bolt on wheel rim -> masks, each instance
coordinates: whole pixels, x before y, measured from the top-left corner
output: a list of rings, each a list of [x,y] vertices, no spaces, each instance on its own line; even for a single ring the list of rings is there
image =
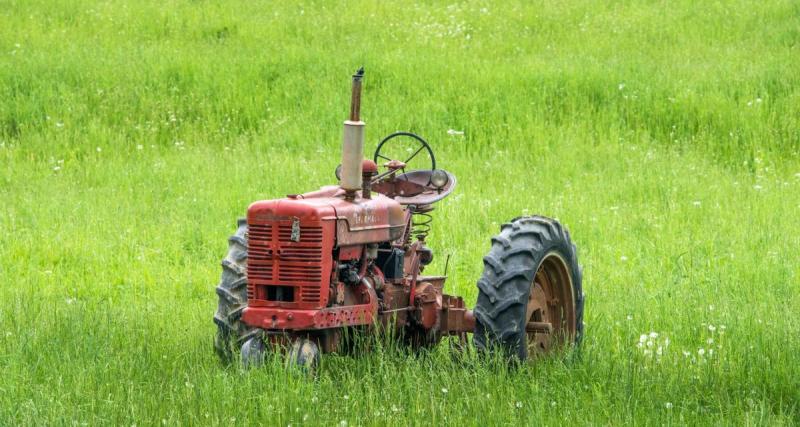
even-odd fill
[[[576,332],[575,307],[574,302],[572,276],[565,260],[558,253],[550,252],[543,258],[532,281],[530,295],[527,303],[526,318],[526,328],[528,355],[543,354],[562,347],[573,340]]]

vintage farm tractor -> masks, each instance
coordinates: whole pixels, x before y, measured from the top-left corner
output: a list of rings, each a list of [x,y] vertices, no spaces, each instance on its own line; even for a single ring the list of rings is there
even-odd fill
[[[504,351],[510,359],[521,360],[581,341],[583,308],[582,275],[568,231],[558,221],[540,216],[519,217],[502,225],[500,233],[491,239],[491,249],[483,259],[484,271],[477,283],[479,293],[474,310],[469,310],[461,297],[443,294],[446,277],[422,274],[434,257],[426,241],[434,204],[453,192],[457,178],[437,166],[432,148],[423,138],[408,132],[392,133],[379,143],[371,161],[363,158],[365,124],[359,118],[363,69],[353,75],[350,117],[344,124],[342,162],[335,172],[340,184],[280,199],[253,202],[229,242],[229,252],[222,262],[223,272],[218,288],[219,304],[214,320],[218,328],[214,346],[223,360],[232,360],[239,349],[244,366],[258,366],[269,349],[286,349],[290,363],[313,369],[319,361],[321,352],[341,352],[346,335],[354,329],[391,331],[414,348],[434,346],[445,336],[464,346],[470,332],[477,350],[483,352]]]

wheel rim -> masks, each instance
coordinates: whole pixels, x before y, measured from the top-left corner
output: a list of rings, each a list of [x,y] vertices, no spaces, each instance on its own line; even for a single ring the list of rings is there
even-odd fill
[[[574,339],[576,331],[575,309],[572,277],[566,261],[556,252],[551,252],[545,255],[538,268],[531,284],[531,290],[527,305],[526,316],[526,330],[528,354],[532,356],[539,354],[544,354],[562,347]]]

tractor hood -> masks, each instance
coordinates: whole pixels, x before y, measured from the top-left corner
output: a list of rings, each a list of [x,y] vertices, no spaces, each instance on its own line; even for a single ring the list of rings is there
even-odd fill
[[[391,241],[401,238],[406,224],[404,209],[398,202],[380,194],[374,194],[369,200],[358,196],[352,201],[344,201],[344,192],[339,186],[326,186],[317,191],[298,195],[291,195],[286,198],[254,202],[248,209],[247,219],[249,224],[264,224],[276,221],[297,220],[302,224],[336,221],[336,245],[340,246]]]

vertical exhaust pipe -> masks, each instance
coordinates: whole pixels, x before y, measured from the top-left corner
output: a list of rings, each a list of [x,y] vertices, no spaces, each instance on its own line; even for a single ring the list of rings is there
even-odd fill
[[[362,66],[352,77],[352,89],[350,115],[349,119],[344,122],[343,143],[342,147],[341,176],[340,184],[341,188],[345,190],[345,198],[348,200],[354,200],[355,196],[355,192],[362,188],[362,167],[364,143],[364,131],[365,123],[360,120],[360,107],[362,82],[364,71]]]

